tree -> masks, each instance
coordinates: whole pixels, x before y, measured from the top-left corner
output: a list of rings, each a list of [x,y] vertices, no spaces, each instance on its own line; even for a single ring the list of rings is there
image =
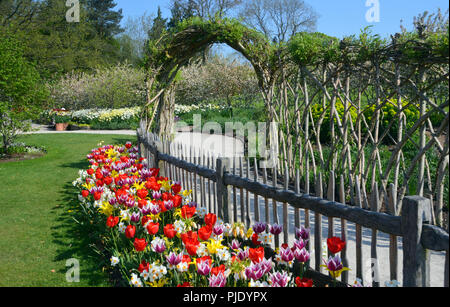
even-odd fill
[[[118,59],[120,63],[128,62],[135,66],[141,66],[143,63],[145,51],[145,45],[148,38],[148,34],[152,27],[154,18],[145,12],[143,15],[135,17],[128,17],[124,24],[124,32],[117,36],[117,40],[119,44]]]
[[[168,23],[168,29],[174,29],[177,25],[180,22],[184,20],[194,16],[194,12],[193,8],[192,1],[180,0],[171,0],[171,7],[170,5],[171,13],[171,18]]]
[[[153,23],[151,28],[148,32],[148,39],[152,40],[156,40],[160,38],[162,34],[166,31],[167,25],[167,19],[162,18],[162,13],[160,8],[158,5],[158,9],[157,16],[153,19]]]
[[[33,65],[26,60],[23,54],[23,49],[17,41],[13,38],[11,34],[7,36],[0,34],[0,132],[2,139],[2,143],[3,151],[6,153],[19,134],[30,129],[30,120],[36,117],[44,103],[48,94],[42,85],[40,75]]]
[[[117,11],[112,10],[118,5],[112,0],[87,0],[88,22],[92,24],[96,30],[97,34],[104,38],[112,38],[116,35],[121,33],[125,30],[121,28],[120,23],[123,17],[122,12],[122,8]]]
[[[117,46],[115,42],[101,38],[90,23],[86,22],[87,16],[87,10],[82,6],[80,6],[80,23],[74,23],[67,22],[66,15],[67,8],[64,1],[56,0],[45,0],[40,3],[39,10],[26,32],[20,29],[16,30],[16,36],[23,44],[25,48],[25,56],[31,61],[37,63],[37,67],[41,75],[47,78],[54,78],[66,73],[74,70],[81,71],[89,71],[100,65],[115,61]]]
[[[22,27],[26,27],[32,20],[38,10],[39,6],[37,2],[33,0],[0,0],[0,26],[7,27],[13,25],[13,24]]]
[[[183,20],[193,16],[197,16],[206,19],[223,18],[229,15],[231,11],[242,3],[242,0],[171,0],[171,6],[172,18],[169,23],[169,27],[174,27],[179,22]]]
[[[226,104],[230,111],[231,117],[233,117],[233,101],[239,100],[250,101],[258,96],[259,89],[257,79],[253,68],[247,64],[242,64],[231,58],[225,58],[221,56],[214,56],[203,65],[193,64],[182,69],[182,77],[177,85],[176,100],[185,104],[191,105],[214,102]]]
[[[240,14],[244,22],[249,26],[265,34],[268,39],[273,39],[279,42],[285,42],[296,33],[304,31],[309,32],[315,30],[318,17],[317,13],[306,3],[302,0],[246,0]]]

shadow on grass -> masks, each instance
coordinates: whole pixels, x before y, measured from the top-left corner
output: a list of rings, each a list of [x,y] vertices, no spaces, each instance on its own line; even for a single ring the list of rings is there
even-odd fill
[[[58,247],[56,256],[54,260],[58,262],[65,262],[70,259],[75,259],[79,261],[80,267],[80,280],[82,285],[91,286],[109,286],[109,282],[110,278],[104,269],[108,264],[96,248],[101,246],[101,242],[95,225],[90,224],[83,216],[79,209],[78,197],[75,189],[70,182],[64,185],[64,195],[61,200],[63,207],[56,207],[52,210],[59,212],[57,220],[57,226],[52,227],[53,241]],[[58,272],[64,274],[71,268],[68,267]]]

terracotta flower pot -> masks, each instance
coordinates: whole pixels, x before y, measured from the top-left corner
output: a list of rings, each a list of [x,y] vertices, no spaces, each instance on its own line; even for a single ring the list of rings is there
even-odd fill
[[[67,128],[69,124],[67,123],[56,123],[55,127],[56,131],[65,131]]]

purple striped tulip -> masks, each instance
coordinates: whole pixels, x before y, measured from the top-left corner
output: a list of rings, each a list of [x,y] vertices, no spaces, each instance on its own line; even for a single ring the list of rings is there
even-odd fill
[[[283,229],[283,226],[282,225],[274,224],[270,226],[270,233],[274,235],[278,235],[282,233]]]

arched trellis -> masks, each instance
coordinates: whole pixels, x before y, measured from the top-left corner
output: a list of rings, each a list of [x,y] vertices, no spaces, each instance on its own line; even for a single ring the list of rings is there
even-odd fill
[[[280,55],[283,51],[266,39],[264,35],[243,25],[235,19],[227,19],[205,20],[198,18],[193,18],[179,25],[175,33],[165,33],[158,41],[148,43],[149,54],[146,62],[147,76],[147,104],[142,116],[147,123],[147,129],[152,129],[161,136],[170,136],[174,120],[174,97],[172,85],[179,71],[183,66],[188,64],[190,60],[207,47],[215,43],[224,43],[240,53],[250,62],[254,69],[265,100],[269,102],[271,98],[271,89],[279,71],[279,63]]]

